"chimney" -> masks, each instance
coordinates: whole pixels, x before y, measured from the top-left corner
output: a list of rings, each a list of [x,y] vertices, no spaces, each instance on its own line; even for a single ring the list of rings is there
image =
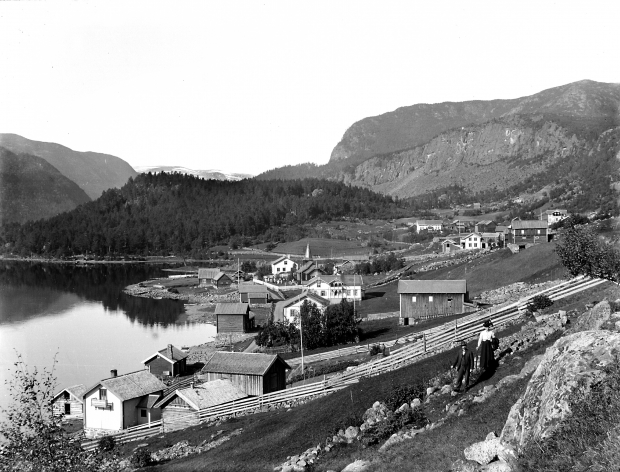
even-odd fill
[[[117,369],[113,369],[110,371],[111,377],[117,377]]]
[[[171,360],[173,360],[173,357],[172,344],[168,344],[167,349],[167,357]]]
[[[190,388],[193,389],[194,389],[195,384],[194,384],[193,380],[191,383],[190,381]]]

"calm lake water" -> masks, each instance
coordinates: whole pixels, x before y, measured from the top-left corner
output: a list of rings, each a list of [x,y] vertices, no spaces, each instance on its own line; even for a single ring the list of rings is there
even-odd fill
[[[5,381],[10,378],[18,352],[29,367],[51,368],[56,355],[55,375],[58,381],[59,389],[81,383],[88,386],[109,375],[111,369],[117,369],[120,374],[142,369],[142,360],[170,343],[178,346],[199,344],[214,339],[216,326],[202,323],[177,323],[184,311],[183,303],[172,300],[154,300],[126,296],[121,291],[126,285],[150,278],[167,275],[162,266],[115,264],[80,267],[71,265],[0,261],[0,408],[6,408],[10,402]]]

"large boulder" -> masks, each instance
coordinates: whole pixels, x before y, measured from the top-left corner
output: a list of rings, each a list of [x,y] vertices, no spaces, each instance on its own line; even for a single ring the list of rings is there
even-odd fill
[[[604,300],[580,316],[579,317],[576,322],[573,329],[574,332],[589,330],[598,330],[610,319],[611,313],[611,308],[608,301]]]
[[[614,351],[620,350],[620,334],[603,330],[578,332],[559,339],[553,346],[548,349],[539,365],[533,374],[525,392],[512,408],[500,437],[502,445],[520,452],[525,445],[532,441],[548,437],[569,413],[569,401],[578,389],[590,389],[591,385],[604,377],[604,367],[614,362]]]

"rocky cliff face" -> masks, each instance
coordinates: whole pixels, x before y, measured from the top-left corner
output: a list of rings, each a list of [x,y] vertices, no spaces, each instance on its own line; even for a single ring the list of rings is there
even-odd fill
[[[350,184],[366,186],[383,193],[405,197],[417,195],[434,189],[456,184],[479,191],[493,188],[504,189],[532,175],[542,172],[552,164],[581,150],[586,142],[557,124],[540,116],[530,120],[497,120],[482,125],[465,127],[440,134],[424,145],[386,156],[370,158],[354,168],[352,173],[341,172],[340,178]]]

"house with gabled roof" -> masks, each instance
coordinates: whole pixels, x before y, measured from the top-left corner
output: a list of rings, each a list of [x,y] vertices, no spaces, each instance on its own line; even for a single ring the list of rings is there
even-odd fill
[[[185,375],[187,369],[186,362],[188,356],[185,352],[168,343],[167,347],[151,355],[142,362],[147,370],[153,374],[159,376],[172,376]]]
[[[198,270],[198,280],[199,286],[203,286],[212,285],[218,288],[232,285],[232,278],[223,272],[219,269],[202,268]]]
[[[467,285],[466,280],[399,280],[398,285],[398,292],[400,299],[400,310],[401,324],[412,324],[418,321],[460,313],[464,313],[464,303],[467,291]]]
[[[291,368],[278,354],[247,353],[216,351],[199,373],[198,378],[208,382],[219,379],[228,380],[234,385],[250,396],[255,396],[286,389],[286,370]]]
[[[89,437],[94,437],[119,431],[130,427],[155,421],[160,419],[161,411],[153,406],[167,387],[157,377],[146,370],[143,370],[122,375],[117,375],[116,370],[111,370],[112,376],[96,383],[87,389],[83,395],[84,409],[84,432]]]
[[[460,242],[460,237],[457,235],[452,235],[442,239],[441,242],[442,249],[442,253],[451,253],[462,250]]]
[[[82,384],[71,386],[63,389],[54,396],[52,400],[52,407],[55,415],[63,415],[69,417],[83,417],[83,395],[86,389],[86,386]]]
[[[322,275],[322,272],[314,261],[307,261],[302,265],[296,273],[296,278],[299,283],[305,282],[309,280],[318,275]]]
[[[198,384],[192,384],[188,387],[174,390],[157,402],[154,407],[161,408],[164,432],[172,431],[196,425],[200,423],[199,411],[209,407],[225,405],[248,397],[247,394],[229,380],[218,379]]]
[[[306,291],[298,295],[286,300],[276,303],[274,310],[274,321],[281,322],[293,323],[300,312],[301,307],[306,300],[315,305],[321,310],[325,310],[330,305],[330,301],[312,292]]]
[[[308,291],[327,299],[330,303],[334,304],[339,303],[343,300],[361,302],[363,295],[363,288],[362,290],[363,280],[361,275],[320,275],[313,278],[304,284]]]
[[[416,232],[418,233],[423,230],[425,230],[437,232],[442,230],[443,226],[443,220],[416,220],[415,224],[416,228]]]
[[[245,333],[251,331],[255,326],[254,314],[250,312],[249,305],[248,303],[217,303],[215,311],[217,333],[225,333],[238,332]]]
[[[547,221],[541,220],[514,220],[509,227],[510,231],[510,238],[508,242],[518,245],[520,249],[522,249],[529,245],[548,242],[548,238],[549,230]]]
[[[298,269],[298,264],[292,260],[289,256],[282,256],[277,259],[271,263],[272,275],[276,275],[286,273],[294,272]]]

